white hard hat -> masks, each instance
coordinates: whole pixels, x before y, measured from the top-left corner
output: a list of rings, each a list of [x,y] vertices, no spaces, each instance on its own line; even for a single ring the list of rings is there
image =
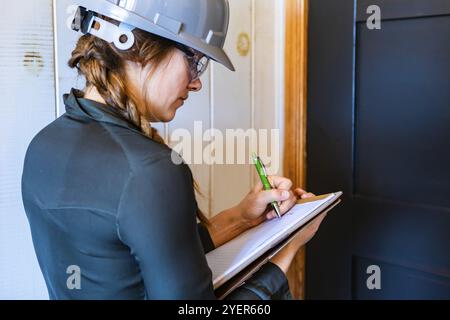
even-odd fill
[[[113,43],[120,49],[125,50],[131,48],[134,42],[134,37],[131,31],[137,28],[190,47],[202,53],[233,71],[235,70],[231,61],[223,49],[224,44],[228,29],[229,19],[229,7],[228,0],[75,0],[75,4],[80,6],[72,26],[74,30],[92,34]],[[99,18],[95,14],[99,14],[121,22],[121,26],[116,26]],[[100,25],[99,29],[92,28],[94,20]]]

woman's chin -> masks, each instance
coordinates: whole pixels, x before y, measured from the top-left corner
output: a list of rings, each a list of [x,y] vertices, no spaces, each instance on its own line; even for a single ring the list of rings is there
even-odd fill
[[[162,124],[171,122],[175,117],[175,113],[171,114],[166,114],[158,116],[157,118],[153,117],[150,120],[151,123],[162,123]]]
[[[160,113],[157,122],[163,123],[167,123],[173,121],[178,111],[184,103],[180,105],[180,103],[177,103],[173,105],[170,108],[166,109],[164,113]]]
[[[167,118],[169,118],[168,122],[173,120],[175,117],[177,113],[181,108],[184,104],[184,102],[185,101],[181,100],[181,103],[176,103],[170,110],[167,115]]]
[[[175,119],[176,113],[177,112],[175,109],[174,111],[169,113],[165,115],[163,121],[161,122],[168,123]]]

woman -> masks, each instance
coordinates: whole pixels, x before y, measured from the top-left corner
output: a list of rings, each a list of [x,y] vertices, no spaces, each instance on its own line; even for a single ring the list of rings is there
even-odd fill
[[[172,150],[166,145],[149,123],[171,121],[190,93],[201,90],[202,84],[199,78],[206,68],[208,59],[212,58],[232,69],[232,65],[222,49],[228,23],[228,5],[226,0],[212,0],[192,1],[192,8],[177,9],[180,0],[165,1],[173,6],[159,8],[157,21],[162,16],[188,21],[197,10],[197,3],[214,19],[206,29],[225,31],[207,46],[190,38],[193,47],[186,45],[186,37],[167,35],[153,25],[145,30],[134,27],[139,21],[126,25],[104,15],[109,9],[116,15],[123,8],[108,1],[91,1],[96,13],[80,8],[72,27],[85,33],[78,42],[68,64],[86,78],[85,91],[74,90],[65,97],[66,113],[39,133],[30,144],[26,157],[22,181],[23,202],[30,224],[35,248],[51,299],[215,299],[210,272],[204,254],[250,228],[275,217],[274,212],[265,210],[272,201],[280,201],[282,214],[290,209],[298,198],[312,196],[299,188],[291,192],[292,182],[283,177],[270,177],[275,190],[265,191],[260,183],[236,206],[219,214],[208,221],[197,207],[192,176],[187,164],[177,165],[172,162]],[[285,274],[296,253],[316,232],[324,216],[320,216],[297,234],[294,240],[242,286],[230,295],[230,299],[277,299],[290,297]],[[144,9],[139,5],[150,1],[135,1],[135,12]],[[78,271],[79,281],[72,282],[72,270]],[[163,19],[166,29],[173,25]],[[127,7],[127,18],[131,16],[131,9]],[[154,9],[145,6],[145,14]],[[183,30],[190,30],[187,21]]]

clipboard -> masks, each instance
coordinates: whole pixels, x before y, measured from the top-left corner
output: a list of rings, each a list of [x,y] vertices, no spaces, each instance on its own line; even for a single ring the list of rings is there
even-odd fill
[[[297,201],[297,204],[304,204],[323,200],[330,197],[330,199],[312,211],[311,211],[298,228],[280,238],[273,246],[245,267],[230,279],[216,288],[215,289],[215,294],[217,298],[221,300],[224,299],[232,292],[242,285],[266,263],[290,242],[295,234],[304,227],[317,216],[323,213],[328,213],[341,202],[342,192],[335,192],[337,193],[327,194]]]

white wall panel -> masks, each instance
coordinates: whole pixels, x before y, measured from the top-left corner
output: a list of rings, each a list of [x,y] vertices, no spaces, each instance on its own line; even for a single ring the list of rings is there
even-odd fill
[[[256,129],[259,134],[259,129],[267,129],[270,137],[270,130],[279,129],[279,141],[268,141],[275,142],[280,146],[279,153],[270,156],[278,156],[279,164],[279,170],[273,170],[271,174],[281,174],[282,168],[283,111],[284,91],[284,0],[230,0],[231,17],[229,33],[225,47],[237,69],[235,73],[230,72],[220,65],[214,65],[212,92],[213,126],[225,133],[225,129]],[[212,214],[217,213],[236,204],[247,194],[258,178],[252,165],[233,164],[235,165],[214,165],[212,176]],[[237,51],[239,35],[246,34],[250,37],[250,53],[244,57]],[[247,156],[254,151],[248,142]]]
[[[23,207],[21,196],[21,177],[25,152],[32,138],[44,127],[55,119],[55,93],[53,47],[52,9],[51,0],[24,0],[19,2],[7,1],[2,2],[2,19],[0,19],[0,85],[2,124],[0,128],[0,299],[48,299],[47,291],[35,255],[28,223]]]
[[[253,78],[255,91],[254,92],[254,125],[257,130],[263,129],[270,130],[277,129],[279,133],[279,140],[269,139],[270,144],[269,148],[274,150],[275,154],[270,154],[269,157],[272,158],[273,163],[265,161],[271,174],[282,174],[282,167],[284,115],[284,25],[284,8],[283,1],[263,0],[254,0],[255,19],[254,60],[255,65]],[[275,149],[275,142],[278,142],[279,147]],[[254,178],[258,178],[255,173]]]
[[[234,73],[220,65],[214,65],[213,94],[213,127],[219,130],[225,135],[227,129],[241,129],[245,130],[252,128],[252,53],[242,57],[238,52],[237,47],[239,35],[243,33],[248,35],[252,40],[252,0],[230,0],[231,19],[225,49],[229,55],[236,69]],[[213,165],[212,199],[212,213],[215,214],[236,204],[250,189],[251,183],[251,166],[243,164],[229,164],[225,165]]]

